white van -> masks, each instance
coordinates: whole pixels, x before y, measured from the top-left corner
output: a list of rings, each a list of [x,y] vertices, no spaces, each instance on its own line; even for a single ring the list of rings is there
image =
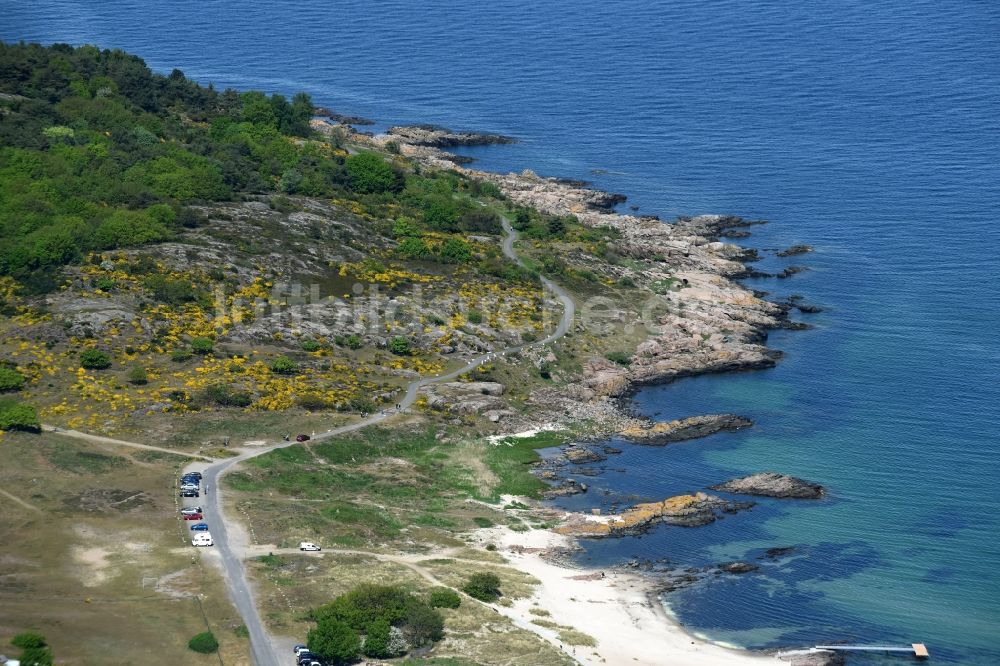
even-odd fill
[[[206,532],[201,532],[194,535],[192,539],[192,545],[197,547],[198,546],[213,546],[214,542],[210,534]]]
[[[321,551],[321,547],[313,542],[304,541],[299,544],[300,551],[312,551],[314,552]]]

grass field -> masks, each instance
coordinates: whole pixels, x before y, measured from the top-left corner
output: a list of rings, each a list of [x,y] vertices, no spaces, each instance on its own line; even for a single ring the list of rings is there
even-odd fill
[[[29,629],[45,634],[60,665],[179,664],[248,664],[247,642],[234,631],[240,623],[216,574],[203,568],[175,511],[175,474],[184,457],[89,443],[49,433],[38,435],[6,433],[0,443],[0,500],[6,505],[0,527],[0,651],[12,656],[17,651],[9,646],[10,636]],[[209,628],[221,643],[220,655],[199,655],[186,648],[188,638]]]

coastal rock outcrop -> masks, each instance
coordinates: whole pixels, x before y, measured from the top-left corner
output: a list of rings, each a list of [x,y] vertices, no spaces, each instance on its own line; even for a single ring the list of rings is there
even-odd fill
[[[457,132],[444,128],[431,125],[415,125],[413,126],[396,126],[389,129],[387,134],[397,138],[411,145],[435,147],[474,146],[497,144],[514,144],[517,140],[513,137],[497,134],[473,132]]]
[[[637,504],[621,514],[609,516],[598,516],[575,514],[564,524],[555,528],[556,532],[571,536],[590,538],[615,537],[640,534],[658,523],[689,527],[701,526],[716,521],[723,513],[732,513],[752,507],[753,502],[733,502],[700,492],[695,494],[675,496],[659,502]]]
[[[711,486],[713,490],[737,494],[782,498],[815,499],[822,497],[825,493],[825,489],[821,485],[809,482],[799,478],[780,474],[775,472],[765,472],[731,480],[724,483]]]
[[[813,250],[812,246],[804,244],[798,244],[777,252],[775,256],[782,257],[786,257],[804,254],[814,251]]]
[[[635,426],[628,427],[620,433],[621,436],[639,444],[654,445],[662,445],[697,438],[705,437],[723,431],[733,431],[752,426],[754,422],[747,418],[732,414],[711,415],[695,416],[668,422],[659,422],[651,424],[647,427]]]

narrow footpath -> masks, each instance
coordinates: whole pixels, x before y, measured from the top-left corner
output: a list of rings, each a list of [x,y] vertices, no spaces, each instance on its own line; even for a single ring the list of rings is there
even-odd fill
[[[266,630],[255,602],[254,591],[248,580],[242,558],[231,541],[229,522],[224,507],[221,479],[239,463],[280,448],[296,445],[295,440],[243,451],[237,456],[208,464],[192,463],[185,470],[202,472],[202,487],[206,490],[202,504],[206,520],[211,526],[212,537],[220,558],[226,587],[249,632],[252,658],[257,666],[279,666],[276,643]],[[354,423],[326,431],[315,436],[312,440],[323,440],[354,432],[385,421],[396,413],[404,412],[414,404],[421,389],[432,384],[450,381],[474,369],[494,357],[517,353],[527,348],[547,345],[563,337],[569,330],[575,316],[575,305],[568,292],[545,277],[540,277],[543,286],[555,295],[562,304],[563,312],[553,332],[542,340],[475,357],[464,366],[447,374],[415,380],[408,385],[398,411],[377,413]],[[502,222],[505,233],[502,246],[503,253],[521,267],[526,265],[513,248],[518,234],[512,227],[508,219],[504,217]],[[552,631],[528,623],[517,623],[522,628],[532,631],[548,641],[553,641]]]

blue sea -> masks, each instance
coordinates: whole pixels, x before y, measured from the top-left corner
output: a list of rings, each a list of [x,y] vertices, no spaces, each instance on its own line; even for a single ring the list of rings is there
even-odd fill
[[[0,38],[124,47],[164,73],[176,67],[203,83],[287,93],[304,90],[325,106],[388,124],[422,122],[516,135],[521,144],[468,150],[484,169],[522,170],[593,181],[596,187],[626,193],[641,212],[664,216],[720,212],[770,220],[746,242],[764,253],[762,271],[798,263],[810,269],[787,280],[753,280],[749,285],[778,295],[801,294],[825,312],[803,316],[811,331],[773,333],[769,343],[786,354],[775,370],[689,379],[640,392],[635,406],[658,420],[724,410],[752,416],[755,428],[664,448],[629,446],[604,464],[589,493],[564,503],[582,508],[666,497],[751,472],[775,470],[822,482],[830,497],[817,502],[763,501],[752,510],[695,530],[664,526],[641,538],[587,543],[583,560],[604,565],[635,557],[688,566],[740,558],[762,563],[761,570],[672,593],[664,600],[685,626],[712,639],[752,647],[813,644],[826,641],[927,643],[935,663],[1000,665],[1000,471],[998,438],[1000,355],[1000,4],[992,0],[904,0],[599,2],[594,0],[459,2],[455,0],[312,3],[275,0],[267,3],[4,0]],[[808,242],[817,252],[784,260],[766,250]],[[766,548],[796,546],[777,561],[756,559]]]

